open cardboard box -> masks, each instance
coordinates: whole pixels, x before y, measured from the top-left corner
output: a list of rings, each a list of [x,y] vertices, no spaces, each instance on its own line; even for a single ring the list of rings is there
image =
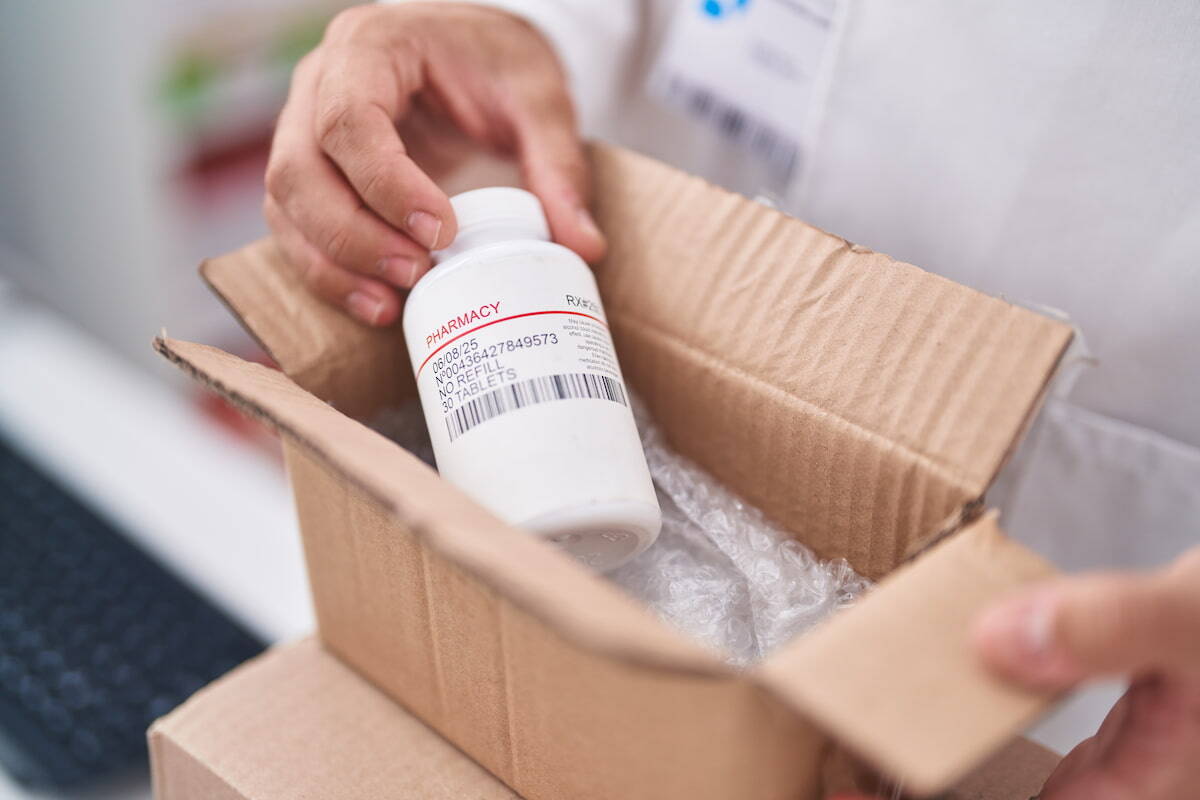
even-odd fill
[[[156,800],[294,800],[298,798],[336,798],[340,800],[379,800],[384,797],[423,800],[519,800],[518,795],[310,639],[274,648],[222,677],[153,725],[148,736]],[[1020,738],[951,791],[944,800],[1025,800],[1037,792],[1058,759],[1051,752]]]
[[[612,247],[596,273],[625,374],[677,450],[693,459],[825,558],[845,557],[862,574],[882,581],[865,599],[751,669],[739,670],[657,620],[649,611],[552,547],[498,521],[404,450],[357,422],[405,401],[414,391],[400,330],[367,330],[309,297],[269,240],[206,263],[203,274],[281,366],[288,377],[202,345],[160,338],[159,352],[281,432],[298,509],[321,638],[329,649],[526,798],[573,798],[818,798],[836,741],[915,793],[939,792],[995,751],[1045,708],[1052,698],[1003,685],[976,664],[965,639],[971,615],[998,595],[1053,571],[1044,561],[1005,537],[983,507],[983,495],[1033,415],[1072,334],[1069,327],[860,247],[636,154],[598,145],[593,150],[596,213]]]

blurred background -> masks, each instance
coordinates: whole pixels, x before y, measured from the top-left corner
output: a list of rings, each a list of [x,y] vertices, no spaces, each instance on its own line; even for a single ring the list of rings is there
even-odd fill
[[[318,41],[327,21],[346,4],[335,0],[141,0],[0,2],[0,416],[0,797],[150,797],[143,740],[146,723],[266,644],[311,630],[312,622],[288,488],[271,438],[183,380],[151,351],[150,339],[166,322],[174,336],[210,343],[251,359],[262,355],[196,275],[199,262],[266,234],[259,207],[270,136],[294,63]]]
[[[0,100],[5,110],[0,167],[0,238],[5,276],[31,297],[60,311],[136,363],[156,359],[147,346],[147,334],[169,319],[179,334],[232,345],[238,340],[228,316],[194,275],[199,259],[218,254],[265,232],[261,217],[262,175],[275,117],[285,97],[291,66],[318,41],[328,18],[347,4],[322,0],[192,0],[183,4],[129,0],[100,4],[79,1],[48,3],[4,3],[0,12]]]

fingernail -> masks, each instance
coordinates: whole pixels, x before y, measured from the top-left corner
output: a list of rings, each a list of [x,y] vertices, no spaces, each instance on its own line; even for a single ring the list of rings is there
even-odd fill
[[[417,242],[428,249],[434,249],[437,245],[442,223],[439,218],[427,212],[418,210],[409,214],[406,221],[407,230]]]
[[[406,256],[394,256],[381,259],[377,266],[378,274],[390,283],[400,287],[409,288],[414,284],[419,274],[419,266],[416,260]]]
[[[980,616],[974,630],[974,638],[986,660],[1006,675],[1037,686],[1056,687],[1069,685],[1082,677],[1075,661],[1057,640],[1056,627],[1061,598],[1053,588],[1046,588],[1000,604]]]
[[[361,291],[353,291],[346,297],[346,305],[351,314],[366,324],[376,325],[383,311],[384,302],[380,299],[369,293]]]
[[[1001,648],[1026,660],[1044,658],[1051,648],[1052,609],[1043,597],[1035,595],[1021,598],[1003,603],[986,611],[980,618],[976,629],[978,637],[992,649]]]
[[[1057,605],[1055,596],[1048,593],[1040,593],[1034,595],[1026,608],[1018,614],[1020,619],[1021,635],[1024,641],[1024,647],[1031,657],[1040,660],[1047,660],[1052,655],[1053,647],[1054,621]]]

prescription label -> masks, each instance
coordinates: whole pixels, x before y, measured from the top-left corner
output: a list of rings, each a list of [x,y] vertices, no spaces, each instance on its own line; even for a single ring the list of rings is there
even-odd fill
[[[431,435],[452,443],[499,416],[551,402],[608,402],[628,406],[629,402],[598,293],[590,273],[567,291],[562,291],[562,275],[557,276],[558,289],[550,289],[550,281],[540,280],[541,267],[553,268],[552,264],[537,264],[540,257],[527,255],[496,260],[483,278],[447,294],[459,304],[450,309],[425,308],[421,321],[426,353],[412,354],[421,395],[426,404],[437,403],[436,411],[443,423],[436,432],[431,424]]]

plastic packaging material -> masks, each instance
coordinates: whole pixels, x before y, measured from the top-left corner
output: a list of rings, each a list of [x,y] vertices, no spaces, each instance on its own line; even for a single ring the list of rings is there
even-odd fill
[[[851,604],[871,585],[843,560],[823,561],[693,463],[673,451],[636,397],[633,405],[643,445],[663,515],[663,529],[654,545],[606,577],[652,609],[663,621],[724,654],[731,663],[740,666],[752,664],[839,609]],[[433,466],[432,452],[419,407],[414,404],[377,417],[373,427]]]
[[[852,604],[871,584],[855,572],[844,559],[825,561],[765,519],[758,509],[746,503],[695,464],[672,451],[640,403],[635,403],[635,414],[664,517],[663,529],[655,546],[609,575],[614,581],[655,610],[667,622],[708,645],[726,652],[732,664],[752,664],[842,607]]]

